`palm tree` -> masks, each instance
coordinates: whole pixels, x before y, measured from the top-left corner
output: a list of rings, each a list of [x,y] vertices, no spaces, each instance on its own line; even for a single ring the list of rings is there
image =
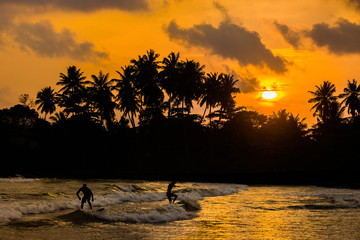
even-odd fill
[[[174,100],[174,95],[176,94],[176,90],[180,80],[180,68],[179,57],[179,53],[175,54],[176,53],[172,52],[168,55],[168,57],[163,59],[162,63],[163,63],[162,69],[164,69],[159,73],[160,77],[160,84],[161,86],[165,91],[169,97],[168,102],[168,117],[172,116],[171,115],[171,104]]]
[[[114,96],[112,92],[114,80],[109,80],[109,73],[104,74],[100,71],[98,76],[94,75],[91,76],[93,80],[92,82],[89,82],[90,88],[89,86],[90,100],[95,109],[96,113],[100,116],[101,122],[106,122],[107,129],[112,126],[113,120],[115,116],[115,112],[114,110],[116,106],[115,102],[113,100]]]
[[[269,132],[273,134],[284,134],[288,136],[298,137],[302,137],[306,135],[307,131],[306,130],[307,125],[304,123],[305,119],[305,118],[301,119],[300,120],[299,115],[294,116],[292,113],[288,113],[285,109],[282,109],[277,112],[272,112],[274,113],[270,116],[266,125]]]
[[[345,103],[345,105],[348,109],[348,113],[350,113],[351,114],[353,119],[359,114],[360,110],[360,101],[359,97],[360,91],[360,85],[357,85],[357,82],[354,78],[351,83],[349,79],[346,88],[344,88],[344,93],[340,94],[339,97],[344,99],[341,103],[341,104]]]
[[[238,81],[239,80],[234,80],[234,76],[229,74],[223,74],[222,79],[221,77],[220,95],[220,99],[221,111],[222,109],[230,120],[231,116],[235,110],[235,102],[233,94],[240,93],[240,88],[236,87],[235,86]]]
[[[53,89],[50,87],[46,87],[42,89],[41,90],[41,91],[37,93],[37,98],[35,102],[36,105],[39,105],[37,109],[41,111],[41,113],[45,112],[45,120],[48,113],[51,114],[56,110],[56,106],[55,104],[56,100],[56,96]]]
[[[217,94],[218,102],[220,106],[220,109],[216,111],[212,114],[209,114],[209,117],[213,116],[218,118],[216,125],[218,129],[220,124],[224,124],[222,120],[223,119],[227,119],[227,120],[231,119],[234,114],[238,111],[242,110],[243,108],[242,107],[236,108],[235,107],[236,104],[234,98],[233,94],[241,92],[240,91],[239,87],[235,87],[235,84],[239,81],[234,79],[233,75],[227,74],[221,74],[219,89],[217,90]]]
[[[290,113],[287,112],[286,109],[282,109],[277,112],[273,112],[272,114],[269,118],[269,122],[271,122],[275,121],[280,123],[284,123],[288,120]]]
[[[331,101],[329,115],[329,121],[330,119],[331,123],[336,123],[334,124],[341,123],[343,120],[343,114],[346,108],[340,105],[342,104],[337,101],[333,101],[332,103]]]
[[[64,110],[66,113],[79,114],[85,111],[84,106],[82,106],[84,95],[85,89],[85,85],[89,82],[85,80],[86,78],[81,71],[74,66],[67,67],[67,74],[60,73],[60,80],[55,84],[63,86],[59,91],[59,106],[65,108]]]
[[[135,79],[135,70],[133,66],[126,66],[122,68],[122,72],[116,71],[120,75],[120,79],[113,79],[117,82],[115,88],[118,92],[116,99],[118,102],[119,109],[123,112],[123,116],[127,116],[129,118],[133,128],[135,127],[135,121],[134,119],[141,108],[140,103],[140,98],[139,94],[134,85]]]
[[[131,62],[134,66],[135,71],[135,80],[134,85],[139,91],[142,97],[140,102],[146,107],[155,108],[160,106],[163,100],[164,96],[162,91],[159,86],[159,82],[158,69],[160,68],[158,59],[159,55],[160,54],[156,54],[151,48],[147,53],[147,54],[142,56],[138,56],[138,60],[132,59]]]
[[[307,129],[307,124],[305,123],[304,122],[306,118],[304,118],[300,119],[299,115],[294,116],[291,112],[288,116],[288,123],[291,128],[296,129],[297,129],[299,134],[302,136],[304,136],[307,132],[306,127]]]
[[[80,91],[84,89],[84,85],[89,82],[85,81],[86,77],[81,75],[83,75],[83,73],[75,66],[71,66],[67,68],[67,74],[61,73],[60,74],[60,79],[57,83],[57,85],[62,85],[63,87],[58,91],[66,94],[68,93],[72,93]]]
[[[330,118],[331,116],[330,114],[332,101],[333,102],[337,100],[337,96],[333,96],[336,90],[335,85],[328,81],[324,81],[323,85],[317,86],[316,84],[316,91],[309,91],[314,97],[308,100],[309,103],[315,103],[315,104],[311,109],[311,110],[315,109],[314,116],[318,116],[323,123],[327,122]]]
[[[193,60],[188,60],[180,62],[180,80],[176,92],[176,102],[182,104],[182,109],[184,109],[184,105],[187,109],[189,115],[190,114],[190,110],[193,106],[192,101],[200,99],[201,93],[201,89],[203,81],[205,74],[204,70],[205,65],[200,65],[200,63]]]
[[[199,102],[201,107],[205,104],[205,108],[203,116],[201,120],[202,121],[204,117],[207,110],[208,108],[209,110],[210,126],[211,124],[211,119],[212,121],[211,113],[211,109],[214,108],[220,104],[219,95],[219,90],[221,86],[221,79],[223,78],[223,74],[213,73],[208,73],[204,80],[204,82],[202,88],[200,100]]]
[[[55,115],[50,117],[51,120],[54,121],[55,124],[59,124],[66,121],[68,119],[66,114],[63,112],[59,112],[55,113]]]

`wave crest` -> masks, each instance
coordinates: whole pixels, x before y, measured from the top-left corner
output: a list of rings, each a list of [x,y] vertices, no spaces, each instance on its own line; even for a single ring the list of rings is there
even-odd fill
[[[91,212],[90,214],[94,215],[97,218],[105,220],[114,222],[118,221],[125,222],[148,223],[157,223],[174,221],[191,219],[197,217],[197,214],[194,212],[185,210],[183,207],[177,204],[171,204],[167,205],[161,206],[154,209],[146,210],[142,210],[130,212],[115,213],[113,212]]]

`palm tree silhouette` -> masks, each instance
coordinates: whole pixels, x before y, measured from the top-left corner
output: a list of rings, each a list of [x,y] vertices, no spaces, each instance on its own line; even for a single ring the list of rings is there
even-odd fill
[[[180,63],[180,80],[176,92],[176,102],[182,104],[182,111],[184,110],[184,106],[186,107],[189,115],[190,111],[193,106],[192,101],[200,99],[201,93],[201,89],[203,81],[205,74],[204,70],[205,65],[200,65],[200,63],[193,60],[187,60]]]
[[[348,113],[350,113],[353,119],[359,114],[360,110],[360,101],[359,97],[360,91],[360,85],[357,85],[357,82],[354,78],[351,83],[350,80],[348,80],[347,87],[343,89],[344,93],[340,94],[339,97],[340,98],[344,98],[344,99],[341,103],[341,104],[345,103],[345,105],[348,109]]]
[[[158,69],[160,68],[159,64],[160,62],[156,59],[160,56],[151,49],[146,53],[148,54],[142,56],[138,56],[138,60],[132,59],[131,62],[133,64],[136,71],[135,74],[135,80],[134,85],[139,91],[142,97],[141,102],[145,107],[156,108],[160,106],[164,98],[164,95],[162,91],[159,86],[159,82]]]
[[[235,80],[233,75],[227,74],[223,74],[221,79],[220,96],[220,100],[221,110],[223,110],[227,116],[228,119],[230,119],[235,110],[235,102],[233,94],[240,93],[240,88],[236,87],[235,86],[238,81],[239,80]]]
[[[287,109],[282,109],[277,112],[273,112],[271,116],[270,114],[269,121],[270,122],[275,121],[281,123],[285,123],[288,119],[290,114],[285,110]]]
[[[345,110],[345,106],[344,108],[338,101],[333,101],[332,103],[331,101],[329,115],[329,121],[330,119],[331,123],[336,123],[334,124],[341,123],[343,120],[343,114]]]
[[[299,114],[295,116],[291,113],[289,113],[288,118],[288,123],[290,127],[290,128],[295,129],[300,136],[304,136],[307,132],[306,127],[307,129],[307,124],[303,122],[307,119],[305,118],[300,119]]]
[[[220,83],[217,95],[218,100],[220,107],[220,109],[216,111],[209,115],[210,119],[212,117],[218,117],[218,120],[216,122],[216,128],[220,128],[220,124],[224,124],[222,119],[227,119],[227,120],[231,119],[234,114],[238,111],[244,109],[241,107],[235,108],[236,103],[235,102],[233,94],[241,92],[240,91],[239,87],[235,87],[235,84],[239,81],[234,79],[233,75],[227,74],[221,74]]]
[[[133,129],[135,126],[135,119],[136,115],[140,110],[141,106],[140,101],[140,97],[138,92],[134,85],[135,79],[135,71],[134,67],[130,65],[131,66],[126,66],[121,68],[122,72],[116,71],[120,75],[120,79],[113,79],[117,82],[115,88],[118,92],[116,99],[119,109],[123,112],[123,116],[127,116],[131,122]]]
[[[163,70],[159,73],[160,77],[160,84],[162,88],[166,92],[169,97],[168,102],[168,117],[172,116],[171,115],[171,104],[174,100],[174,95],[176,95],[177,86],[179,85],[180,77],[180,70],[179,53],[177,53],[171,52],[166,59],[165,57],[162,62],[163,64],[162,68]]]
[[[66,121],[68,119],[66,114],[63,112],[58,112],[54,114],[55,115],[50,117],[50,118],[53,122],[54,121],[55,124],[59,124]]]
[[[337,96],[334,96],[336,89],[334,84],[328,81],[324,81],[323,85],[317,86],[316,84],[316,91],[309,91],[314,97],[308,100],[309,103],[315,103],[315,104],[311,109],[311,110],[315,109],[313,116],[318,116],[323,123],[327,122],[330,118],[331,105],[333,102],[337,100]]]
[[[35,102],[36,105],[39,105],[37,109],[41,111],[41,113],[45,113],[45,120],[47,115],[48,114],[52,114],[56,109],[56,104],[55,106],[56,100],[56,96],[53,89],[50,87],[46,87],[40,90],[37,94],[37,98]]]
[[[286,109],[282,109],[277,112],[273,112],[273,114],[269,116],[269,117],[268,121],[266,125],[266,129],[272,134],[278,134],[285,135],[288,137],[292,136],[293,137],[302,137],[306,135],[307,131],[306,129],[305,118],[301,119],[300,120],[299,115],[294,116],[293,114],[286,111]]]
[[[84,106],[81,106],[83,102],[84,95],[85,89],[85,85],[90,82],[84,80],[87,78],[83,74],[76,66],[71,66],[67,68],[67,74],[60,73],[60,80],[55,84],[63,86],[59,91],[59,106],[66,108],[63,110],[67,113],[76,115],[81,113],[85,111]]]
[[[210,126],[211,124],[212,117],[211,113],[211,109],[214,108],[220,104],[220,100],[219,95],[220,95],[221,79],[223,78],[223,74],[213,73],[208,73],[206,77],[205,76],[204,81],[201,92],[200,100],[199,102],[201,108],[205,103],[205,108],[201,121],[202,122],[206,112],[208,108],[209,110],[209,114]]]
[[[112,92],[113,88],[113,84],[116,80],[109,80],[109,73],[104,74],[100,71],[98,76],[94,75],[91,76],[93,81],[89,82],[90,87],[89,87],[88,91],[90,95],[90,101],[91,101],[96,113],[100,116],[101,122],[106,122],[107,129],[112,126],[115,115],[115,110],[116,104],[113,100],[114,96]]]

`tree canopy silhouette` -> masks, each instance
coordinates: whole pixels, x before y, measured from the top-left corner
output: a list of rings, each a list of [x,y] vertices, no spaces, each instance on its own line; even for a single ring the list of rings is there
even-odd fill
[[[56,95],[54,91],[55,90],[50,87],[46,87],[41,90],[41,91],[37,93],[37,98],[35,102],[35,104],[39,105],[37,109],[40,110],[41,113],[45,113],[45,120],[47,114],[52,114],[56,109]]]
[[[342,171],[353,172],[358,163],[354,159],[360,146],[357,140],[360,133],[359,106],[359,87],[356,80],[348,81],[347,86],[340,95],[336,95],[336,89],[333,83],[326,81],[316,87],[315,91],[309,91],[312,95],[308,102],[314,104],[310,107],[319,122],[310,128],[304,123],[304,119],[284,109],[279,110],[268,116],[255,111],[251,111],[240,105],[234,100],[240,92],[237,79],[232,75],[219,72],[205,73],[205,67],[195,60],[181,60],[179,53],[172,52],[160,62],[160,55],[150,50],[117,71],[118,78],[110,79],[110,73],[99,72],[90,76],[89,82],[81,69],[75,66],[69,66],[66,73],[60,73],[60,79],[55,83],[61,88],[57,91],[47,86],[38,92],[36,102],[38,111],[45,114],[45,119],[41,118],[32,105],[28,93],[21,96],[21,103],[10,108],[0,110],[0,146],[4,147],[0,153],[7,158],[15,158],[18,164],[14,164],[11,171],[22,169],[18,173],[27,172],[35,175],[42,171],[57,176],[76,177],[80,171],[83,177],[106,177],[149,176],[210,176],[232,176],[236,179],[244,174],[280,174],[297,172],[307,174]],[[54,162],[62,162],[56,170],[48,164],[49,155]],[[190,112],[197,106],[203,108],[203,117]],[[352,120],[347,122],[345,107]],[[50,114],[51,123],[45,120]],[[83,163],[89,163],[85,168]]]
[[[325,81],[319,86],[316,85],[316,91],[309,91],[314,97],[308,100],[309,103],[315,103],[315,105],[310,109],[315,111],[313,115],[319,117],[320,120],[325,123],[331,118],[331,111],[333,102],[337,100],[338,96],[334,96],[336,89],[334,84],[328,81]]]
[[[122,67],[122,72],[116,71],[120,75],[120,79],[113,79],[116,81],[115,90],[118,92],[116,96],[116,100],[118,103],[119,110],[123,112],[123,116],[129,118],[133,128],[135,127],[135,119],[136,115],[140,112],[141,107],[139,91],[135,87],[134,83],[135,83],[135,68],[131,65],[129,66]]]
[[[60,73],[60,80],[55,84],[62,86],[62,87],[59,91],[58,103],[60,107],[63,107],[65,112],[69,114],[76,115],[82,113],[87,112],[87,108],[83,105],[84,101],[86,87],[85,87],[88,82],[85,76],[83,76],[83,72],[75,66],[71,66],[67,68],[67,74]]]
[[[344,98],[341,104],[344,104],[345,102],[345,107],[349,108],[348,109],[348,113],[351,113],[352,118],[354,119],[360,112],[360,100],[359,96],[360,92],[360,85],[358,85],[356,80],[354,78],[351,83],[350,80],[348,80],[346,89],[345,87],[344,89],[344,93],[340,94],[339,96],[340,98]]]
[[[114,96],[112,92],[114,88],[114,84],[115,80],[109,80],[109,74],[103,74],[100,70],[98,76],[94,75],[91,76],[93,81],[88,82],[89,86],[87,90],[89,95],[88,97],[91,104],[95,112],[100,118],[101,123],[106,122],[106,127],[108,128],[112,126],[114,121],[116,104],[115,105]]]

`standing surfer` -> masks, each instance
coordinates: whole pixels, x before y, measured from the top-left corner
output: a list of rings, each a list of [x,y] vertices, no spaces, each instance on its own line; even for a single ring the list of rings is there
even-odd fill
[[[175,203],[175,199],[176,200],[178,196],[175,194],[171,192],[174,187],[178,187],[179,186],[175,186],[176,182],[177,181],[173,181],[168,185],[167,192],[168,193],[166,193],[169,200],[169,203]],[[174,198],[174,199],[171,198],[175,197]]]
[[[94,200],[94,199],[92,191],[88,188],[86,184],[82,184],[84,185],[78,190],[76,194],[79,199],[80,200],[81,200],[81,209],[83,209],[83,206],[86,201],[88,202],[90,209],[92,209],[92,206],[90,200],[91,197],[93,202]],[[83,197],[82,199],[80,198],[79,193],[82,192],[83,192]]]

